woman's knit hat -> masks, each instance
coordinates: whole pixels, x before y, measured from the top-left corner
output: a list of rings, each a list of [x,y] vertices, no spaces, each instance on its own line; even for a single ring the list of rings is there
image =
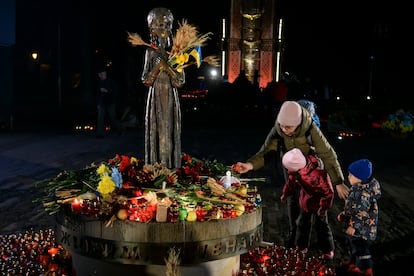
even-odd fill
[[[349,165],[348,170],[350,173],[359,179],[364,182],[368,180],[371,177],[372,173],[372,163],[367,159],[362,159],[355,161]]]
[[[282,158],[282,163],[284,167],[290,171],[297,171],[305,167],[306,165],[306,158],[301,151],[297,148],[294,148],[284,154]]]
[[[295,127],[300,125],[302,120],[302,108],[297,102],[293,101],[285,101],[282,105],[279,112],[277,117],[277,121],[280,125],[289,126],[295,126]]]

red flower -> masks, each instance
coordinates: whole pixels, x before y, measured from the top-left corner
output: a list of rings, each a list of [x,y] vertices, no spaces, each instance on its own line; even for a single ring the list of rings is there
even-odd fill
[[[109,165],[116,166],[118,166],[116,165],[120,162],[121,158],[119,154],[115,154],[115,157],[108,160]]]
[[[193,170],[191,167],[187,166],[182,166],[183,171],[184,169],[184,174],[187,175],[191,175],[191,174]]]
[[[130,167],[131,167],[131,162],[129,157],[124,155],[122,155],[119,166],[119,170],[121,173],[125,171]]]
[[[174,185],[175,184],[175,180],[172,176],[168,175],[166,177],[166,182],[169,184]]]
[[[195,167],[199,170],[201,170],[203,168],[204,164],[205,163],[198,161],[200,162],[196,162]]]
[[[191,156],[187,154],[183,154],[182,156],[182,160],[184,164],[191,164],[192,162],[192,158]]]

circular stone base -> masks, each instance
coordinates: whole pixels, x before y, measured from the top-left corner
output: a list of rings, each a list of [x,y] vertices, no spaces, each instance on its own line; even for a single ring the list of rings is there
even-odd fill
[[[97,275],[101,276],[126,275],[132,275],[153,276],[166,275],[166,265],[129,265],[109,262],[105,262],[91,258],[86,257],[75,253],[72,256],[72,261],[74,273],[78,276],[86,276]],[[179,266],[179,271],[181,276],[195,276],[193,275],[201,276],[236,275],[240,267],[240,255],[235,256],[218,260],[201,263],[196,265],[186,266]]]
[[[58,224],[56,234],[56,241],[74,254],[103,262],[142,266],[155,265],[165,266],[165,259],[169,257],[169,250],[174,249],[179,252],[180,266],[196,266],[200,264],[226,259],[246,253],[251,248],[260,244],[262,240],[262,210],[259,208],[254,212],[230,219],[223,219],[198,222],[156,223],[158,222],[145,223],[115,220],[112,226],[108,226],[101,220],[63,212],[57,216]]]

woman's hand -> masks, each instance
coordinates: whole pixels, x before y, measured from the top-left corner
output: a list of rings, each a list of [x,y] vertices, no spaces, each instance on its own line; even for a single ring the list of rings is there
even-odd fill
[[[233,168],[235,168],[235,171],[241,174],[245,173],[253,169],[253,165],[249,162],[245,163],[241,162],[237,162],[237,163],[233,165]]]
[[[344,184],[338,184],[337,186],[336,184],[336,189],[339,197],[344,200],[348,197],[349,191],[349,187]]]

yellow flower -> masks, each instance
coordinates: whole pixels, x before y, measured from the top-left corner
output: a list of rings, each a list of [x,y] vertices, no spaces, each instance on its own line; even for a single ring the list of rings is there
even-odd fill
[[[135,157],[130,157],[130,162],[133,166],[134,165],[138,164],[138,159]]]
[[[104,164],[101,164],[96,171],[98,175],[102,176],[104,175],[108,175],[110,173],[110,169]]]
[[[401,133],[409,133],[413,131],[413,126],[411,125],[406,126],[402,124],[400,124]]]
[[[187,61],[188,63],[189,58],[189,54],[185,53],[184,54],[180,54],[175,57],[175,63],[180,65],[184,65]]]
[[[115,183],[110,176],[103,176],[98,184],[97,191],[103,195],[109,194],[113,192],[115,189],[116,185]]]

